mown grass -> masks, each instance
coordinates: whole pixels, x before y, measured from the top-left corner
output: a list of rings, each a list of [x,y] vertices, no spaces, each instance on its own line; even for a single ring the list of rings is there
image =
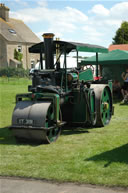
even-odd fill
[[[30,177],[34,178],[56,180],[61,182],[64,181],[97,184],[111,186],[128,186],[128,105],[119,105],[119,103],[114,103],[115,109],[115,113],[109,125],[103,128],[87,129],[86,128],[82,129],[81,128],[73,130],[63,130],[61,135],[55,143],[48,145],[21,144],[16,142],[12,134],[8,129],[8,127],[11,123],[11,117],[13,109],[15,105],[15,95],[18,93],[23,93],[27,92],[27,86],[31,81],[23,79],[15,80],[10,80],[9,82],[6,80],[0,79],[0,149],[0,175],[5,176],[15,176]]]

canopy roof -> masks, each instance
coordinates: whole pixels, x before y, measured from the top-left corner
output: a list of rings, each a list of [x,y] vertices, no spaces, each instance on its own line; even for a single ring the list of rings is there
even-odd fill
[[[61,52],[63,53],[65,49],[67,53],[72,52],[70,51],[75,50],[83,52],[92,52],[107,53],[108,51],[108,49],[104,47],[96,45],[85,44],[81,43],[72,42],[58,41],[53,41],[53,50],[55,54],[56,50],[56,44],[59,45],[60,51]],[[44,42],[41,42],[41,43],[33,45],[33,46],[29,48],[29,52],[32,53],[40,53],[40,52],[44,53]]]
[[[114,50],[110,52],[105,54],[99,54],[98,57],[98,64],[102,65],[121,64],[128,64],[128,51],[120,50]],[[90,65],[88,64],[96,65],[96,56],[91,56],[93,57],[88,58],[81,62],[81,65]]]

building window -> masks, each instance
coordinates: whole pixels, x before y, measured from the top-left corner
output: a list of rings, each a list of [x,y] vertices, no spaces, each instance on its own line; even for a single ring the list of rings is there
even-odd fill
[[[8,31],[12,34],[16,35],[16,31],[13,29],[8,29]]]
[[[21,53],[22,51],[22,47],[23,46],[19,45],[18,44],[17,51]]]
[[[34,68],[35,66],[35,60],[33,58],[31,61],[31,68]]]

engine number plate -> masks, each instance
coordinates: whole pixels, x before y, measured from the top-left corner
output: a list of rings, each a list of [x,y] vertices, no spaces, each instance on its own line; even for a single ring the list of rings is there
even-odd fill
[[[33,125],[34,121],[35,120],[27,119],[18,119],[18,124],[25,125]]]

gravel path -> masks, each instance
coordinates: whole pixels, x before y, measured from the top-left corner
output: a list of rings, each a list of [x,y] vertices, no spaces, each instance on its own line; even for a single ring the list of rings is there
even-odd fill
[[[9,178],[4,177],[0,177],[0,193],[128,193],[128,188],[109,188],[100,186],[88,185],[79,185],[72,183],[57,183],[41,180],[33,180],[29,179],[17,178],[7,177]]]

